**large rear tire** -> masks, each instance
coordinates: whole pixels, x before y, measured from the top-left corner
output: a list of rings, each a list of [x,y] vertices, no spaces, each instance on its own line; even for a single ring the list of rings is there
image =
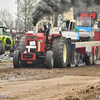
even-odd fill
[[[59,38],[54,38],[52,42],[51,49],[53,51],[54,55],[54,67],[58,67],[65,68],[67,67],[67,46],[68,48],[67,43],[67,39],[64,37],[57,37]]]
[[[3,42],[0,42],[0,55],[4,54],[5,52],[5,46]]]
[[[17,50],[18,51],[14,51],[13,58],[13,62],[14,68],[20,68],[21,66],[21,55],[19,51]]]
[[[20,52],[20,53],[24,53],[24,52],[26,49],[26,36],[25,36],[23,37],[22,37],[19,44],[19,48],[18,48]]]
[[[46,58],[46,68],[48,69],[52,69],[54,65],[54,61],[53,52],[51,51],[47,51]]]

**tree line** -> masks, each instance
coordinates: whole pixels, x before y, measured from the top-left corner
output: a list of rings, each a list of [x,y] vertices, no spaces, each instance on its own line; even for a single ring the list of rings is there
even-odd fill
[[[19,20],[18,18],[18,14],[17,13],[14,15],[12,15],[8,9],[4,9],[6,8],[0,10],[0,25],[2,25],[8,28],[17,29],[18,25],[18,19],[19,21],[19,31],[26,31],[26,32],[31,30],[32,26],[33,26],[32,23],[32,13],[34,8],[34,4],[35,4],[37,0],[16,0],[16,2],[15,2],[18,7],[18,1],[19,3]],[[47,19],[52,21],[55,26],[57,26],[58,20],[58,16],[54,15],[52,16],[47,16],[43,17],[43,19]],[[16,16],[16,18],[13,17]],[[16,9],[17,11],[17,8]]]

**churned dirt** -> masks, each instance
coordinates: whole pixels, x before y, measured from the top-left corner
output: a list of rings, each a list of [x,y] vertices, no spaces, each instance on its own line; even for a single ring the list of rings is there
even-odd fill
[[[29,67],[21,68],[14,69],[13,66],[12,62],[8,62],[6,63],[0,63],[0,95],[8,95],[8,98],[0,98],[0,100],[100,100],[99,98],[100,92],[100,66],[99,62],[97,65],[90,66],[72,67],[65,68],[61,68],[45,69],[46,68],[42,65],[37,65],[33,67]],[[98,97],[98,99],[95,98]]]

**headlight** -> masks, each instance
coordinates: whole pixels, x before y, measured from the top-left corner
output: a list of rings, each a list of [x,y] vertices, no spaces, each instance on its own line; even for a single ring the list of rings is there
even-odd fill
[[[31,39],[34,39],[34,36],[31,36]]]
[[[30,39],[30,36],[27,36],[27,39]]]
[[[37,40],[37,36],[35,36],[35,40]]]

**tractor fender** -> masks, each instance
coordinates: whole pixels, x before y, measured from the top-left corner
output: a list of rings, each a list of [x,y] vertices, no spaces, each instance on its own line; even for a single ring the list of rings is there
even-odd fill
[[[13,45],[13,39],[8,36],[2,36],[2,38],[0,39],[4,44],[5,46],[9,46]]]

